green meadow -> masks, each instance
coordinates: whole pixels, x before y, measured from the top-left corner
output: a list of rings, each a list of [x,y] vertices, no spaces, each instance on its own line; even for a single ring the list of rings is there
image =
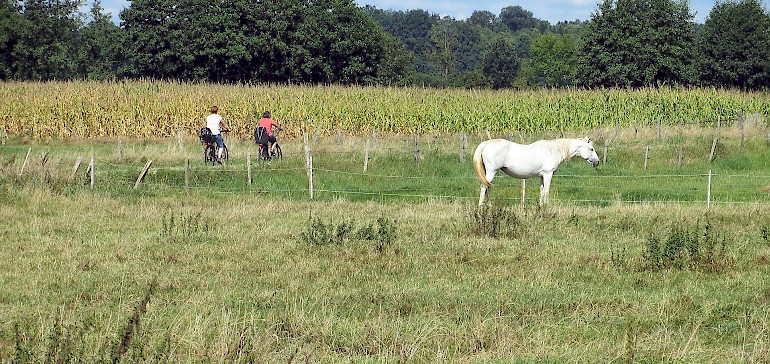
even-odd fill
[[[578,158],[562,165],[553,180],[550,206],[537,208],[538,180],[527,180],[525,202],[521,203],[521,182],[501,174],[493,181],[492,207],[477,209],[478,187],[470,162],[472,150],[487,135],[471,134],[462,160],[458,134],[422,134],[417,137],[417,158],[414,135],[363,137],[307,136],[313,163],[313,200],[302,138],[283,139],[284,159],[267,163],[256,161],[256,148],[243,136],[230,136],[231,159],[223,166],[205,166],[196,139],[165,139],[31,140],[11,137],[0,149],[0,340],[2,362],[171,362],[458,363],[625,362],[761,363],[770,360],[770,159],[766,125],[757,123],[744,130],[698,126],[588,131],[567,136],[592,136],[601,159],[607,142],[607,162],[595,169]],[[520,141],[561,135],[553,134],[507,136]],[[149,160],[153,162],[145,178],[134,188],[140,172]],[[711,205],[706,203],[709,170],[712,174]],[[93,156],[95,168],[93,188],[87,166]]]

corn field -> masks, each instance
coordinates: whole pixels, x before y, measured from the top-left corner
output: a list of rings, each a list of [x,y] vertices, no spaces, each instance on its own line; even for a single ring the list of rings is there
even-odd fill
[[[733,119],[741,113],[768,115],[770,111],[770,94],[762,92],[747,93],[738,91],[707,88],[652,88],[637,90],[602,89],[598,90],[558,90],[504,91],[479,90],[345,86],[229,85],[140,80],[103,82],[80,81],[64,82],[0,82],[0,124],[9,136],[36,139],[65,138],[132,137],[141,138],[166,137],[180,132],[196,136],[211,105],[219,106],[220,112],[233,130],[233,137],[248,137],[263,111],[269,110],[291,138],[318,129],[323,134],[343,133],[347,135],[360,135],[375,131],[388,134],[459,132],[528,132],[650,126],[660,122],[664,125]]]

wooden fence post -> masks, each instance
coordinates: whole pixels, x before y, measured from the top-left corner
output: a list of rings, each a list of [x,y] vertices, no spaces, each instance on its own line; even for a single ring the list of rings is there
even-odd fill
[[[134,185],[133,189],[137,189],[139,185],[143,180],[147,173],[153,161],[154,160],[148,160],[148,161],[140,174],[137,179]]]
[[[370,145],[371,143],[371,139],[370,139],[366,141],[365,150],[365,154],[363,171],[365,174],[368,170],[369,154]]]
[[[6,140],[7,136],[6,128],[4,125],[2,131],[2,137],[1,135],[2,141],[2,145],[4,146],[6,144]]]
[[[342,131],[338,129],[337,131],[337,135],[336,140],[337,145],[341,145],[342,143],[341,132]]]
[[[247,173],[248,185],[252,185],[252,171],[251,166],[252,168],[250,153],[249,151],[247,154]]]
[[[374,128],[372,128],[371,141],[370,149],[371,147],[372,149],[376,148],[376,141],[377,143],[376,136],[376,132]]]
[[[603,162],[605,164],[607,163],[608,153],[608,148],[610,143],[610,139],[606,139],[604,143],[604,147]]]
[[[189,193],[190,165],[190,160],[191,159],[187,158],[185,160],[185,191]]]
[[[743,153],[745,138],[745,121],[742,110],[738,110],[738,119],[737,123],[741,133],[739,152]]]
[[[460,135],[460,162],[465,162],[465,158],[467,145],[467,136],[465,132],[461,132]]]
[[[93,189],[95,185],[95,160],[93,156],[92,155],[89,166],[90,180],[90,185],[91,189]]]
[[[712,170],[709,170],[708,174],[707,189],[707,209],[710,209],[711,205],[711,198],[712,178]]]
[[[31,149],[31,147],[29,148],[24,161],[21,168],[19,173],[19,177],[21,177],[23,174],[25,168],[29,160],[30,155],[32,147]]]
[[[183,139],[182,131],[180,129],[177,134],[178,143],[179,151],[181,152],[184,150]]]
[[[314,199],[314,185],[313,166],[312,155],[308,155],[308,165],[309,187],[309,196],[311,200]]]
[[[80,156],[78,156],[73,166],[71,174],[68,180],[69,181],[71,181],[73,179],[77,172],[82,161],[82,157]]]
[[[678,163],[678,167],[682,168],[683,158],[683,146],[680,145],[679,152]]]
[[[659,118],[657,121],[657,138],[661,138],[662,128],[662,120]]]
[[[715,151],[718,140],[718,138],[716,137],[714,137],[710,153],[709,158],[709,162],[711,162],[714,160],[715,156]]]
[[[644,166],[644,170],[647,170],[648,166],[649,156],[649,149],[650,149],[649,145],[646,146],[645,155]]]
[[[304,141],[304,149],[306,164],[306,171],[309,177],[310,165],[310,150],[308,136],[306,133],[303,137]]]
[[[414,143],[413,141],[414,147],[414,154],[416,165],[417,166],[419,167],[420,157],[420,152],[418,146],[418,136],[416,133],[414,136]]]

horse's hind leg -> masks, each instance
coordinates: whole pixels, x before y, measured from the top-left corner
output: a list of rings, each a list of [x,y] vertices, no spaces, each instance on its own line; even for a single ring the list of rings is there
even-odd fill
[[[491,187],[485,187],[483,184],[480,188],[480,193],[479,206],[483,205],[485,201],[489,201],[489,198]]]

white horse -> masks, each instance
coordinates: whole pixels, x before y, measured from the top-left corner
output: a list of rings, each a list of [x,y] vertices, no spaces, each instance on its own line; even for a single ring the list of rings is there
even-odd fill
[[[473,159],[474,169],[481,183],[479,206],[489,199],[492,181],[497,171],[501,170],[512,177],[523,179],[539,176],[541,180],[539,206],[547,204],[552,176],[562,162],[578,155],[586,160],[595,168],[599,163],[599,159],[589,138],[567,139],[541,140],[527,145],[523,145],[502,139],[495,139],[484,141],[476,148]]]

